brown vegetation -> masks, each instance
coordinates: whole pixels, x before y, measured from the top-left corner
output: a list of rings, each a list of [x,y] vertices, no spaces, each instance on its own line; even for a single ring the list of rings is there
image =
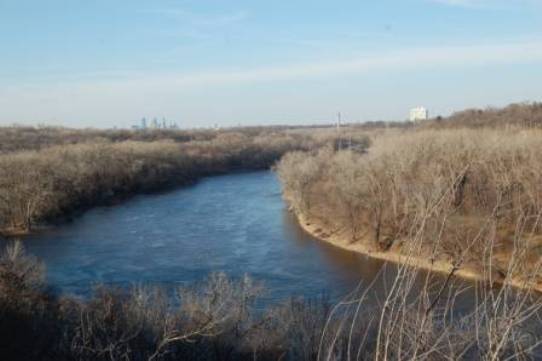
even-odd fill
[[[310,152],[294,152],[286,155],[276,168],[283,184],[285,198],[306,229],[321,239],[352,250],[399,262],[399,273],[390,284],[379,310],[364,315],[368,292],[361,292],[338,305],[331,314],[341,313],[342,326],[333,330],[324,329],[324,335],[335,335],[337,342],[327,346],[323,359],[424,360],[536,360],[541,358],[540,295],[532,290],[542,291],[541,224],[542,206],[542,133],[538,128],[540,104],[512,106],[501,111],[492,110],[476,113],[482,117],[477,120],[464,113],[438,123],[425,123],[413,129],[372,131],[372,146],[366,153],[325,148]],[[483,281],[475,286],[474,307],[465,313],[457,312],[456,301],[463,291],[453,286],[457,274]],[[444,281],[432,284],[430,274],[420,279],[415,266],[446,272]],[[524,114],[513,121],[502,120],[512,115]],[[498,283],[500,287],[483,287],[487,280],[490,285]],[[359,332],[363,333],[362,343],[354,335]]]
[[[353,243],[364,244],[369,251],[399,253],[412,252],[411,239],[420,239],[416,254],[471,270],[481,275],[488,264],[492,265],[492,278],[497,280],[512,277],[535,282],[537,289],[542,285],[538,271],[540,263],[542,198],[542,135],[539,130],[422,130],[407,132],[391,132],[375,137],[367,155],[349,151],[320,150],[316,153],[292,153],[283,158],[278,167],[286,198],[292,209],[310,222],[321,224],[326,237],[337,234]],[[513,257],[521,259],[521,264],[530,271],[509,268]],[[489,255],[486,247],[489,242],[492,246]]]
[[[214,132],[212,139],[175,142],[168,132],[148,132],[151,141],[114,141],[103,138],[98,141],[93,132],[79,131],[73,132],[78,139],[89,139],[93,141],[67,145],[56,145],[44,147],[40,140],[35,143],[21,144],[21,148],[41,150],[26,150],[0,155],[0,231],[15,232],[27,231],[36,223],[73,215],[75,211],[130,195],[190,183],[203,176],[238,170],[252,170],[268,168],[284,154],[292,150],[307,150],[332,141],[329,136],[311,136],[307,134],[278,131],[266,134],[259,130],[248,130],[242,133],[229,131],[220,133]],[[69,141],[70,137],[64,138],[66,130],[59,130],[54,137],[54,142]],[[40,130],[25,130],[22,134],[31,133],[39,139]],[[104,133],[111,139],[122,133]],[[45,129],[43,139],[48,139],[49,130]]]
[[[371,131],[371,143],[365,135],[344,133],[283,131],[269,134],[226,132],[205,140],[177,141],[94,141],[71,145],[57,145],[7,153],[0,157],[0,213],[3,227],[21,228],[121,196],[193,181],[198,177],[232,170],[268,167],[282,157],[276,169],[283,183],[285,197],[294,212],[317,230],[320,239],[343,239],[363,251],[399,256],[402,263],[377,304],[366,301],[373,296],[371,285],[362,285],[334,307],[323,301],[291,300],[262,310],[256,306],[263,287],[248,277],[233,281],[223,274],[211,275],[205,283],[178,289],[172,297],[163,289],[144,286],[125,289],[98,288],[89,300],[77,300],[48,292],[42,264],[25,253],[17,242],[0,257],[0,358],[11,360],[328,360],[542,360],[541,297],[533,289],[541,290],[542,198],[542,132],[523,120],[508,129],[487,129],[501,122],[496,120],[482,121],[483,127],[451,120],[450,125]],[[473,305],[464,311],[455,307],[465,288],[457,284],[454,276],[466,270],[501,287],[487,287],[487,283],[473,283]],[[446,273],[442,279],[408,266],[422,262]],[[506,112],[534,111],[524,119],[536,119],[539,105],[512,107]],[[503,114],[489,110],[486,119],[499,119]]]
[[[308,361],[363,360],[534,360],[541,356],[541,331],[538,317],[542,303],[527,292],[514,292],[511,288],[491,289],[477,287],[476,298],[469,310],[457,311],[455,303],[465,289],[454,284],[452,278],[437,282],[428,274],[422,277],[412,268],[400,267],[383,295],[382,303],[366,302],[373,297],[371,285],[362,285],[334,307],[324,300],[290,300],[262,309],[255,306],[264,288],[248,276],[234,281],[221,273],[211,275],[205,282],[189,287],[181,287],[171,296],[162,288],[135,286],[130,290],[98,287],[90,299],[82,300],[56,296],[48,292],[44,280],[44,269],[39,261],[25,254],[20,243],[10,245],[0,259],[0,357],[4,360],[46,361],[81,360],[211,360],[215,361],[238,360],[304,360]]]
[[[524,103],[512,104],[504,108],[473,109],[469,109],[457,112],[446,118],[438,117],[428,121],[420,123],[421,127],[438,128],[458,128],[462,127],[471,128],[507,128],[511,127],[528,128],[542,128],[542,103],[533,102],[535,103]]]
[[[25,254],[19,242],[9,246],[0,259],[0,359],[5,360],[56,360],[194,360],[276,360],[280,358],[294,360],[315,360],[320,333],[324,326],[329,308],[324,301],[307,302],[292,300],[263,311],[255,309],[255,302],[264,289],[248,277],[233,281],[221,273],[211,275],[206,282],[190,287],[179,288],[171,297],[162,288],[135,286],[130,290],[98,287],[92,298],[85,301],[58,297],[48,293],[45,287],[43,267],[39,261]]]
[[[52,146],[80,144],[83,143],[94,143],[132,141],[140,141],[147,142],[168,140],[181,143],[196,140],[210,140],[215,138],[218,132],[209,130],[197,130],[191,131],[175,130],[157,129],[146,131],[124,130],[75,129],[56,127],[37,127],[14,126],[10,127],[0,127],[0,154],[25,150],[41,150]]]

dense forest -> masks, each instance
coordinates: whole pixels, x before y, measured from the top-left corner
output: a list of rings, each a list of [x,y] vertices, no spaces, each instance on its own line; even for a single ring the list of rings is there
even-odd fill
[[[361,285],[339,303],[332,304],[324,297],[316,299],[291,299],[272,305],[259,303],[266,287],[248,276],[235,280],[219,272],[198,284],[178,287],[173,293],[158,286],[135,285],[130,288],[97,287],[87,299],[56,294],[48,285],[44,263],[25,253],[22,242],[14,242],[0,254],[0,355],[7,360],[308,360],[533,360],[542,358],[541,295],[533,290],[541,290],[542,133],[539,129],[541,104],[519,104],[502,109],[474,110],[415,124],[386,123],[318,129],[258,128],[217,131],[163,131],[151,132],[21,128],[0,128],[0,139],[4,139],[0,159],[0,225],[4,232],[26,231],[39,224],[69,217],[87,208],[137,194],[192,183],[201,177],[239,170],[274,168],[283,184],[284,197],[302,225],[322,240],[369,254],[393,254],[414,262],[399,263],[383,294],[376,297],[372,285]],[[458,311],[456,301],[467,289],[474,289],[473,307]],[[440,268],[445,274],[421,273],[414,265],[420,260]],[[466,286],[454,277],[467,269],[477,280]]]
[[[89,207],[110,202],[130,195],[192,183],[203,176],[241,170],[253,170],[269,168],[287,152],[295,150],[310,150],[333,142],[334,136],[260,128],[218,132],[202,131],[189,132],[179,131],[102,131],[62,129],[0,128],[0,138],[4,139],[4,153],[0,155],[0,232],[11,233],[28,232],[35,224],[70,217],[76,213]]]
[[[370,148],[365,152],[347,148],[338,152],[328,148],[313,152],[294,152],[285,156],[278,167],[286,198],[290,206],[307,224],[314,223],[318,225],[321,238],[341,238],[345,243],[362,245],[366,252],[405,254],[412,253],[434,261],[442,261],[458,270],[469,270],[493,281],[507,280],[537,288],[542,285],[540,266],[542,198],[542,133],[537,127],[523,126],[537,123],[542,112],[539,104],[508,107],[500,111],[490,110],[483,112],[468,126],[464,126],[464,113],[452,115],[442,127],[422,125],[408,130],[390,129],[384,132],[373,132]],[[500,127],[507,114],[510,119],[510,127]],[[514,117],[518,114],[525,114],[519,123]],[[513,262],[518,268],[510,267]]]

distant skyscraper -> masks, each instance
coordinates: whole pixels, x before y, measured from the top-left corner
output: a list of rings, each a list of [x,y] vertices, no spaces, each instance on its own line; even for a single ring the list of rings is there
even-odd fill
[[[158,129],[160,126],[157,118],[155,118],[157,117],[153,118],[151,125],[151,128],[156,129]]]
[[[141,120],[141,129],[146,129],[147,127],[147,121],[145,117],[144,116]]]

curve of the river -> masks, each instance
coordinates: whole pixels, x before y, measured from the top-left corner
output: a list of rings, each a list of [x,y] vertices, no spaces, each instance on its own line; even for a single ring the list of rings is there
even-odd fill
[[[139,196],[115,206],[94,208],[72,222],[45,230],[26,238],[24,242],[28,251],[44,261],[47,267],[49,283],[61,292],[83,296],[88,294],[94,285],[100,283],[124,286],[132,284],[159,284],[171,287],[202,281],[210,272],[223,271],[235,278],[247,274],[264,283],[268,290],[266,301],[275,301],[294,296],[312,297],[325,294],[335,299],[351,291],[361,280],[366,284],[372,281],[383,263],[365,256],[338,249],[316,240],[304,233],[287,211],[281,196],[280,186],[274,172],[241,173],[207,178],[192,186],[158,194]]]

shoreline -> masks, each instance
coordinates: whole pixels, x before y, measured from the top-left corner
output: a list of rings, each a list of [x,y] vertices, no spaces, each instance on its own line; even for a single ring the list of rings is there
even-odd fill
[[[304,215],[297,212],[293,212],[296,219],[300,227],[311,236],[322,242],[349,251],[361,254],[376,259],[400,265],[404,265],[442,274],[448,274],[452,271],[453,267],[451,263],[441,260],[430,261],[430,257],[416,257],[391,251],[386,252],[371,250],[368,246],[358,242],[354,243],[347,241],[339,235],[322,235],[322,230],[326,228],[312,220],[307,219]],[[525,281],[514,279],[494,279],[490,281],[474,269],[468,267],[456,269],[453,276],[472,281],[487,283],[489,286],[498,285],[508,285],[523,290],[534,291],[542,293],[542,285],[538,284],[530,284]]]
[[[266,171],[270,171],[271,165],[264,167],[234,167],[227,169],[221,169],[214,172],[201,173],[190,178],[185,178],[178,180],[168,180],[157,184],[149,185],[145,188],[138,189],[130,192],[114,194],[107,198],[97,199],[93,202],[89,202],[69,210],[67,213],[57,215],[48,219],[33,223],[31,229],[11,227],[0,228],[0,236],[6,239],[17,238],[35,234],[45,229],[68,223],[80,217],[90,210],[101,207],[113,207],[140,196],[145,196],[177,191],[181,189],[197,185],[201,181],[207,178]]]

